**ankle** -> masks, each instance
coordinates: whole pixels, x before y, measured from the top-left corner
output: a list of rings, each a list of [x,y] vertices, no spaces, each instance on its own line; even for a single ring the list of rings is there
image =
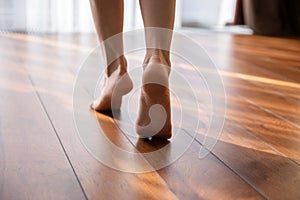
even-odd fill
[[[124,55],[121,56],[115,60],[109,65],[108,66],[106,70],[106,74],[108,78],[109,77],[114,73],[119,73],[117,74],[122,75],[126,73],[127,71],[127,63],[126,59]]]
[[[158,49],[147,49],[147,52],[144,61],[143,65],[154,64],[160,64],[168,66],[171,66],[170,58],[169,53],[169,51]]]

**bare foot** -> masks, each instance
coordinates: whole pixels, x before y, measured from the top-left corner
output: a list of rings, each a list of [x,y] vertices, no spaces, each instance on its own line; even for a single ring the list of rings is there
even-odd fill
[[[141,90],[140,102],[139,109],[139,113],[136,125],[136,129],[138,134],[142,137],[157,137],[165,139],[169,139],[172,135],[171,112],[170,100],[169,83],[169,75],[170,71],[169,62],[164,62],[160,59],[150,59],[148,63],[144,65],[143,82],[143,86]]]
[[[127,72],[127,67],[125,58],[123,58],[122,61],[112,63],[112,65],[108,67],[107,73],[107,77],[105,79],[104,85],[100,96],[97,100],[92,103],[91,108],[97,111],[102,112],[107,111],[116,110],[120,109],[122,101],[122,96],[130,92],[133,87],[133,84]]]

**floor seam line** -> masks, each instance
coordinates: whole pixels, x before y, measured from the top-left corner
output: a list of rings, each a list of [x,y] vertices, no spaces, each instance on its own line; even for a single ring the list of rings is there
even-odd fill
[[[208,150],[195,136],[194,139],[199,145],[200,145],[204,148],[214,157],[218,160],[227,168],[236,175],[243,181],[252,188],[263,197],[266,199],[268,199],[265,194],[254,186],[242,176],[238,174],[235,170],[228,165],[212,151]],[[182,130],[188,134],[189,136],[193,138],[193,137],[186,129],[182,128]]]
[[[35,86],[34,82],[28,72],[27,75],[32,85],[36,95],[47,117],[54,132],[64,153],[68,162],[77,181],[81,189],[86,200],[88,200],[87,194],[86,193],[75,170],[70,158],[69,157],[65,148],[58,134],[58,131],[57,131],[45,106],[40,95]]]

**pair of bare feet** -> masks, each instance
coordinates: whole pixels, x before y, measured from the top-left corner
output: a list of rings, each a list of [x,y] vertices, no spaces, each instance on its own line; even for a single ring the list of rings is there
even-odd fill
[[[172,135],[172,133],[170,99],[169,85],[170,63],[169,58],[159,51],[155,51],[148,55],[147,54],[144,61],[142,81],[143,85],[141,89],[138,117],[136,123],[136,132],[142,137],[157,137],[165,139],[169,139]],[[91,108],[99,112],[115,110],[121,109],[122,97],[131,91],[133,87],[133,84],[131,79],[127,73],[127,64],[124,55],[107,67],[107,74],[102,92],[99,98],[93,102]]]

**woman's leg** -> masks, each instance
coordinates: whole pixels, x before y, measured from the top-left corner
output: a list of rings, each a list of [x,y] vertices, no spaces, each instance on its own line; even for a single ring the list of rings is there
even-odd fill
[[[166,120],[164,125],[160,131],[155,136],[163,138],[170,138],[172,134],[171,116],[170,99],[170,95],[168,87],[169,83],[169,76],[171,64],[170,62],[169,49],[172,37],[172,32],[174,24],[175,10],[175,0],[140,0],[140,4],[144,23],[146,29],[145,33],[147,46],[147,50],[144,62],[143,83],[155,82],[159,81],[160,84],[144,84],[141,91],[139,115],[137,121],[137,132],[141,135],[147,135],[152,130],[148,130],[142,127],[147,127],[151,122],[149,115],[149,111],[150,107],[156,104],[162,105],[166,112]],[[168,29],[170,31],[156,31],[152,29],[147,29],[147,27],[152,27]],[[164,50],[159,49],[158,47],[164,48]]]
[[[126,60],[123,54],[123,42],[121,37],[117,37],[118,41],[114,40],[113,43],[105,43],[104,47],[104,51],[106,59],[107,65],[105,82],[104,87],[100,96],[91,106],[94,109],[98,111],[104,111],[114,109],[119,109],[121,105],[122,96],[127,93],[132,89],[132,83],[127,73],[127,65]],[[123,30],[123,22],[124,4],[123,0],[90,0],[91,7],[94,21],[99,41],[102,42],[111,37],[122,32]],[[117,91],[114,95],[115,100],[112,100],[112,94],[114,90]],[[111,102],[114,101],[114,108],[111,107]]]

